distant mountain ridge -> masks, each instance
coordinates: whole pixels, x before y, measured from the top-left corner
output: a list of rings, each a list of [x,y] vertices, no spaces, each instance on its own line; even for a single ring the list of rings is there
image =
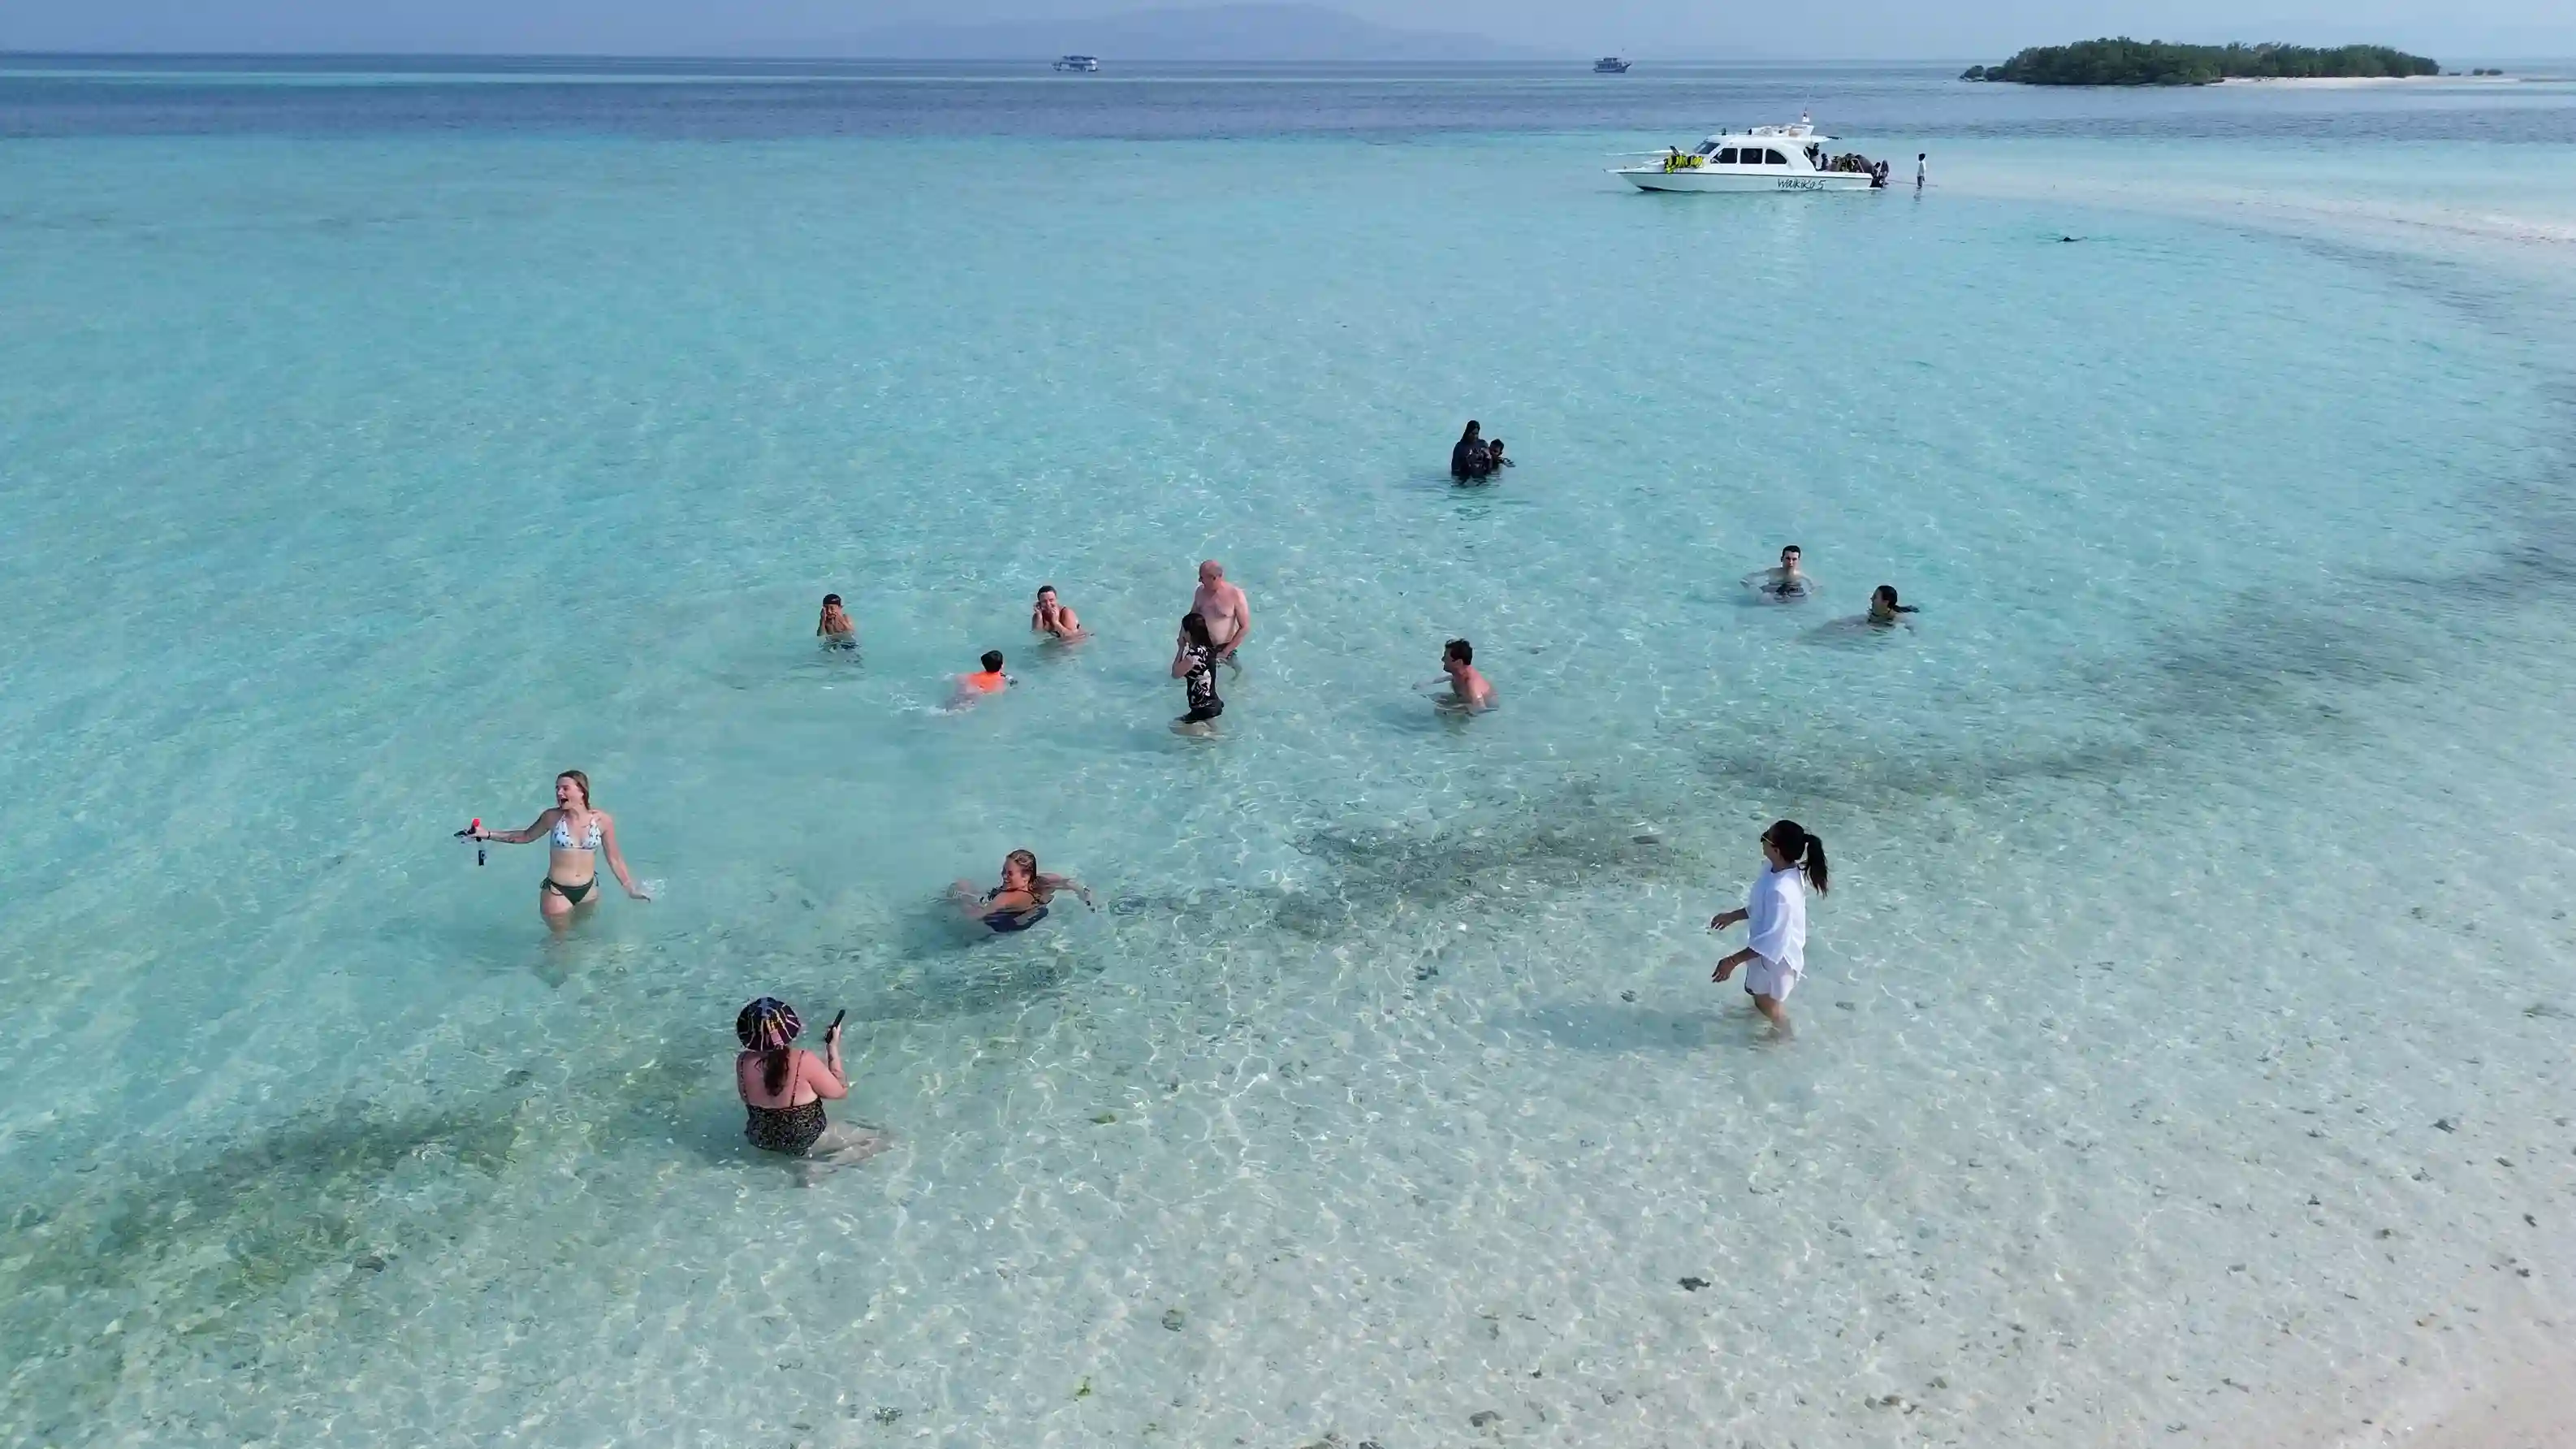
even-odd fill
[[[1090,19],[1036,19],[965,24],[889,25],[858,34],[845,47],[851,55],[893,59],[1047,59],[1067,53],[1093,54],[1106,60],[1247,61],[1493,60],[1529,57],[1533,52],[1502,45],[1478,35],[1392,29],[1319,4],[1275,3],[1183,9],[1148,9]]]

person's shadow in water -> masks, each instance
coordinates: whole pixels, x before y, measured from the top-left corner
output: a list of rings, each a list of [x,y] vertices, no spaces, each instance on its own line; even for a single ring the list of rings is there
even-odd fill
[[[1691,1050],[1733,1043],[1739,1036],[1727,1013],[1717,1008],[1682,1013],[1628,1004],[1578,1002],[1538,1008],[1499,1024],[1540,1035],[1554,1044],[1579,1050],[1618,1052],[1662,1049]]]

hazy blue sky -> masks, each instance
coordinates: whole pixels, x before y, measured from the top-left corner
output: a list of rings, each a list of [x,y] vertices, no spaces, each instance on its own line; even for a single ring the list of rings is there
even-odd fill
[[[2117,33],[2190,40],[2278,38],[2317,43],[2365,40],[2397,44],[2445,59],[2576,55],[2576,0],[2022,0],[1822,0],[1806,6],[1727,5],[1704,0],[1344,0],[1336,7],[1380,23],[1420,29],[1463,30],[1570,55],[1612,51],[1645,56],[1998,58],[2016,46]],[[508,52],[758,54],[847,51],[853,36],[911,21],[961,22],[1107,14],[1188,0],[0,0],[0,49],[405,50]]]

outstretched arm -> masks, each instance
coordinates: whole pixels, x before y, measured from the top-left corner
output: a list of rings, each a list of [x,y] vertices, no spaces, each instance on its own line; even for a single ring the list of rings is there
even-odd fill
[[[1722,930],[1736,923],[1749,919],[1749,912],[1742,909],[1734,909],[1722,912],[1712,918],[1710,925],[1711,929]]]
[[[1078,896],[1088,908],[1097,909],[1096,904],[1087,888],[1077,880],[1068,876],[1046,873],[1039,876],[1039,883],[1051,890],[1069,890]]]
[[[612,870],[622,887],[632,899],[649,900],[651,895],[638,889],[623,858],[617,836],[613,817],[604,812],[600,812],[602,831],[602,846]]]
[[[478,840],[486,840],[498,843],[526,843],[538,838],[550,829],[561,813],[560,808],[549,808],[541,813],[529,826],[517,831],[494,832],[487,829],[471,837]]]

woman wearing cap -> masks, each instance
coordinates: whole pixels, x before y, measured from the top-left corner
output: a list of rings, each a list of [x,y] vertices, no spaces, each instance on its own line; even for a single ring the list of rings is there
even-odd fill
[[[827,1032],[824,1058],[791,1045],[802,1030],[802,1020],[790,1005],[767,995],[746,1005],[737,1016],[737,1036],[743,1047],[736,1062],[737,1086],[747,1110],[745,1137],[757,1148],[800,1158],[839,1163],[859,1160],[883,1148],[885,1140],[876,1133],[831,1126],[825,1115],[823,1101],[845,1099],[848,1090],[840,1056],[840,1029],[837,1021]]]
[[[1744,988],[1758,1010],[1783,1037],[1791,1033],[1783,1003],[1803,974],[1803,951],[1807,936],[1806,889],[1822,894],[1827,890],[1828,867],[1821,841],[1791,820],[1778,820],[1760,837],[1767,868],[1749,889],[1744,909],[1725,911],[1712,918],[1710,928],[1721,931],[1738,922],[1751,923],[1750,945],[1722,959],[1711,977],[1714,982],[1725,982],[1739,967],[1748,966]]]

